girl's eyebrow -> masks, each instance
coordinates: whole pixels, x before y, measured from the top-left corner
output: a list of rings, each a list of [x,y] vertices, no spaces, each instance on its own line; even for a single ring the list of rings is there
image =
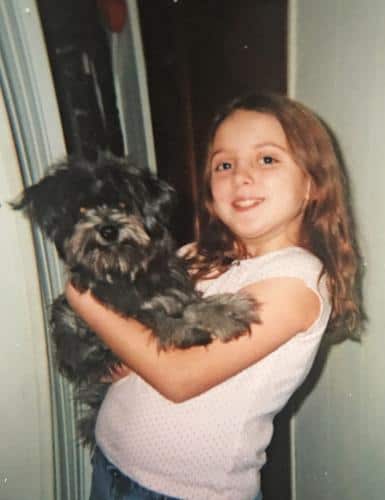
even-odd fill
[[[289,152],[287,148],[276,143],[270,142],[260,142],[262,143],[257,143],[253,145],[254,150],[255,149],[261,149],[264,147],[273,147],[278,149],[286,153],[290,153]],[[225,148],[221,148],[214,151],[210,154],[210,159],[219,154],[225,153],[229,153],[228,152]]]
[[[220,148],[210,152],[210,156],[212,157],[218,154],[223,153],[227,151],[226,148]]]
[[[216,150],[211,152],[208,157],[208,160],[211,161],[212,161],[215,156],[222,154],[228,154],[228,151],[225,149],[221,149],[223,148]]]
[[[279,149],[284,152],[288,153],[288,149],[287,148],[276,143],[270,142],[261,142],[263,143],[258,143],[254,145],[255,149],[260,149],[264,147],[273,147]]]

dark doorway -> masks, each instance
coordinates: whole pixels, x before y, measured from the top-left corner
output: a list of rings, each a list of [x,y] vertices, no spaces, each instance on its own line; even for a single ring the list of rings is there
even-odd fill
[[[37,0],[59,106],[67,152],[80,158],[95,160],[99,153],[108,151],[117,156],[123,156],[123,139],[120,126],[113,79],[111,56],[107,33],[103,25],[101,16],[95,0],[67,0],[63,2],[53,2],[49,0]]]
[[[142,34],[145,53],[154,133],[159,175],[169,180],[177,189],[183,202],[176,225],[177,235],[181,243],[193,239],[193,207],[197,198],[197,173],[202,160],[208,127],[214,113],[221,105],[236,95],[253,90],[267,90],[286,93],[286,34],[287,0],[160,0],[154,1],[138,0]]]

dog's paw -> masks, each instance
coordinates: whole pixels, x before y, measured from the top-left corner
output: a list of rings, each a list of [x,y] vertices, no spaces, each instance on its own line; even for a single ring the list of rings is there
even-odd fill
[[[212,340],[212,336],[210,331],[195,324],[189,321],[184,317],[173,318],[173,317],[162,315],[158,317],[156,322],[152,321],[151,323],[151,327],[156,337],[160,349],[167,349],[173,347],[184,349],[196,345],[208,345]]]
[[[205,298],[198,302],[190,305],[185,310],[184,317],[189,324],[195,325],[195,329],[200,331],[207,332],[211,339],[218,338],[225,342],[230,340],[250,331],[250,327],[252,323],[259,323],[258,306],[257,301],[250,296],[243,294],[219,294]]]

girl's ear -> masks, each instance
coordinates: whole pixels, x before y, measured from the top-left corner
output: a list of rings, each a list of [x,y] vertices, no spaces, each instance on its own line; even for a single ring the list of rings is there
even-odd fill
[[[305,205],[310,201],[315,200],[316,198],[315,193],[314,184],[311,177],[309,176],[308,176],[306,189],[305,193],[305,197],[304,199]]]

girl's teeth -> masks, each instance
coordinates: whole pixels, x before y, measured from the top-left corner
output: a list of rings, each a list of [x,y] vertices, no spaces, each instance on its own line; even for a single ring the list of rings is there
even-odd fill
[[[236,202],[235,201],[235,206],[240,206],[238,207],[244,208],[252,206],[257,203],[257,200],[241,200]]]

